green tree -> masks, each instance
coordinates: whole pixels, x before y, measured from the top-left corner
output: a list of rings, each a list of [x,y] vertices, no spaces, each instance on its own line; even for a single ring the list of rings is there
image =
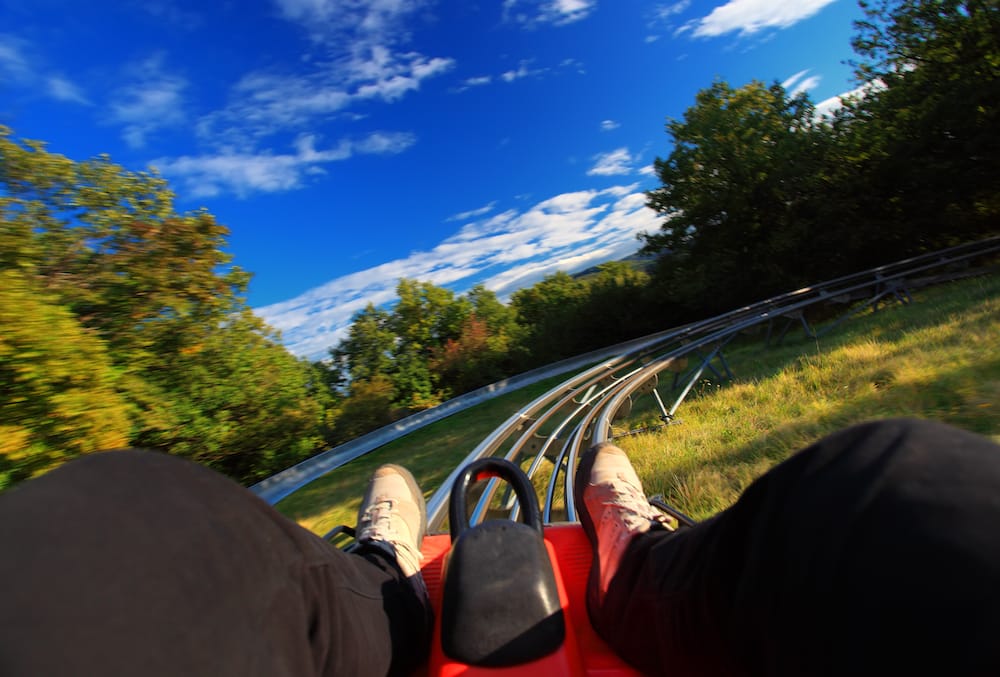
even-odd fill
[[[0,270],[0,424],[0,489],[12,483],[34,476],[81,454],[127,445],[130,433],[127,403],[118,391],[119,378],[109,358],[105,345],[94,333],[83,328],[66,308],[60,306],[52,293],[42,290],[40,282],[15,269]]]
[[[659,317],[649,308],[645,291],[649,284],[650,276],[625,262],[618,261],[601,264],[596,275],[588,279],[589,292],[584,311],[587,321],[586,326],[581,328],[589,337],[588,349],[594,349],[646,334],[665,327],[669,321]]]
[[[399,406],[411,410],[425,409],[437,405],[447,397],[448,393],[441,391],[438,375],[430,367],[436,351],[440,350],[448,340],[458,338],[463,323],[471,311],[470,303],[464,298],[456,298],[453,292],[428,282],[401,279],[397,286],[398,301],[392,311],[390,324],[398,338],[394,353],[392,380]]]
[[[10,263],[19,267],[30,266],[72,311],[84,326],[95,329],[108,344],[116,360],[127,361],[134,368],[147,368],[158,363],[162,354],[180,349],[186,340],[199,340],[191,334],[239,309],[249,276],[238,268],[227,266],[231,257],[222,251],[228,230],[205,211],[179,215],[173,208],[173,196],[163,178],[147,173],[130,171],[112,163],[106,156],[80,163],[47,151],[43,143],[27,141],[23,145],[12,140],[10,129],[0,128],[0,182],[5,196],[0,200],[0,219],[22,242]]]
[[[369,380],[358,380],[351,383],[349,395],[344,401],[336,423],[337,442],[345,442],[390,423],[395,419],[393,404],[395,393],[392,383],[387,376],[378,373]]]
[[[334,362],[346,375],[349,380],[371,380],[377,375],[387,375],[392,369],[392,355],[398,339],[390,324],[391,316],[387,311],[379,309],[371,303],[353,316],[347,338],[343,339],[331,352]]]
[[[820,170],[830,131],[815,122],[814,109],[804,94],[789,98],[783,87],[755,82],[736,89],[721,81],[697,94],[695,105],[686,111],[682,120],[670,120],[666,126],[674,147],[667,159],[656,159],[655,167],[663,186],[647,193],[649,206],[665,217],[660,232],[645,235],[646,251],[670,251],[671,285],[679,297],[693,300],[703,309],[720,310],[750,300],[787,285],[790,277],[809,274],[807,261],[814,257],[810,240],[817,226],[812,217],[816,197],[815,182]]]
[[[309,457],[326,446],[324,425],[327,409],[334,404],[320,374],[307,361],[295,358],[277,342],[275,334],[247,309],[202,336],[204,340],[164,359],[157,377],[147,376],[143,384],[161,395],[149,399],[145,426],[134,435],[137,445],[166,449],[176,455],[185,456],[246,483],[257,481]]]
[[[589,291],[587,283],[560,271],[545,278],[531,287],[517,291],[512,295],[511,304],[516,313],[518,324],[524,328],[523,344],[531,359],[529,366],[545,364],[559,358],[579,353],[586,342],[586,333],[581,333],[580,319],[584,317],[580,310],[586,301]]]
[[[860,2],[866,18],[858,23],[853,45],[861,60],[855,65],[858,80],[867,86],[867,94],[853,103],[839,120],[838,130],[850,154],[836,183],[861,201],[860,213],[870,225],[855,247],[900,255],[938,247],[997,232],[1000,198],[997,180],[1000,170],[1000,14],[995,2],[947,0],[878,0]]]
[[[250,276],[232,265],[223,250],[228,231],[208,212],[177,213],[166,181],[153,174],[127,170],[102,157],[80,163],[47,151],[43,143],[14,140],[9,129],[0,128],[0,272],[9,284],[4,302],[11,324],[5,321],[0,376],[0,407],[6,414],[4,452],[19,461],[18,479],[75,454],[125,444],[150,446],[196,459],[244,481],[257,479],[322,449],[331,406],[321,372],[287,354],[274,333],[251,314],[242,296]],[[54,330],[23,317],[19,312],[47,319]]]

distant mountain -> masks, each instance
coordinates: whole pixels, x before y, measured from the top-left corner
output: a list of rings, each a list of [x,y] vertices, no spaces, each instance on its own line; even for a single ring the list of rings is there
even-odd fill
[[[627,263],[636,269],[645,272],[651,272],[660,254],[644,254],[637,250],[636,252],[626,257],[617,260],[617,262]],[[572,278],[584,278],[598,273],[601,263],[578,272],[572,274]]]

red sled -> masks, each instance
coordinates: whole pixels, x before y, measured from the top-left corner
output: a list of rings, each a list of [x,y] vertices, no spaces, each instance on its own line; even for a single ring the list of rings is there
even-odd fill
[[[594,677],[636,676],[641,674],[623,661],[593,630],[586,607],[586,589],[592,558],[592,548],[579,523],[543,527],[536,497],[528,479],[516,465],[499,458],[484,458],[471,463],[457,476],[449,504],[450,533],[424,537],[422,572],[435,613],[435,631],[426,673],[429,677],[532,675],[547,677],[584,674]],[[472,527],[467,526],[466,495],[475,482],[497,476],[512,485],[519,502],[522,522],[494,519]]]

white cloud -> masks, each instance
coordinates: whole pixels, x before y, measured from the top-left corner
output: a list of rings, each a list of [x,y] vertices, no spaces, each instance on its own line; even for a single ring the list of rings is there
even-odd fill
[[[0,81],[7,81],[3,84],[15,84],[35,93],[40,92],[59,101],[83,104],[90,103],[79,87],[68,79],[60,75],[45,72],[44,68],[32,64],[26,54],[31,51],[31,44],[14,36],[0,34]]]
[[[492,81],[492,76],[488,75],[483,76],[471,77],[466,79],[463,83],[465,86],[470,87],[480,86],[488,84]]]
[[[627,148],[623,147],[606,153],[599,154],[593,157],[595,164],[591,169],[587,171],[587,175],[607,176],[614,175],[623,175],[633,173],[632,163],[636,160],[629,152]]]
[[[305,175],[323,172],[321,165],[347,159],[356,154],[396,154],[404,151],[417,141],[413,134],[396,132],[375,132],[359,140],[343,140],[326,150],[317,150],[315,136],[303,135],[295,142],[295,153],[249,152],[230,149],[210,154],[157,159],[151,164],[164,174],[180,181],[188,195],[195,197],[211,197],[228,191],[242,197],[252,192],[281,192],[301,187]]]
[[[77,85],[63,77],[53,75],[48,78],[46,84],[49,95],[58,100],[63,101],[89,105],[90,101],[86,97]]]
[[[782,88],[785,89],[789,97],[794,97],[801,93],[814,89],[819,86],[822,78],[817,75],[806,77],[810,69],[806,69],[796,73],[781,83]]]
[[[430,58],[417,53],[393,54],[379,47],[371,61],[353,66],[346,72],[340,64],[319,64],[310,72],[299,74],[253,72],[243,77],[231,90],[231,101],[224,109],[205,116],[198,122],[198,133],[204,141],[221,140],[227,144],[263,138],[285,131],[306,129],[310,124],[346,109],[354,103],[374,99],[393,102],[420,88],[422,82],[449,70],[454,64],[452,59]]]
[[[494,209],[496,205],[496,201],[491,201],[490,203],[482,207],[463,212],[450,216],[445,220],[450,222],[455,221],[462,221],[486,215]]]
[[[608,119],[602,121],[600,125],[602,131],[612,131],[619,128],[621,126],[619,122],[612,120]]]
[[[871,92],[881,90],[885,88],[884,83],[880,80],[876,80],[865,84],[847,92],[831,97],[816,104],[815,109],[815,118],[820,119],[826,117],[832,117],[836,110],[842,107],[844,102],[851,99],[863,98]]]
[[[750,35],[769,28],[786,28],[812,16],[836,0],[730,0],[726,4],[716,7],[708,16],[694,20],[678,29],[677,33],[692,31],[695,37],[714,37],[737,31],[742,35]]]
[[[325,61],[317,73],[323,80],[324,89],[334,89],[361,99],[378,97],[391,102],[406,92],[416,89],[421,81],[445,71],[454,64],[454,59],[426,56],[417,52],[404,50],[402,46],[410,40],[410,20],[427,4],[421,0],[275,0],[284,17],[302,26],[322,48]]]
[[[531,68],[530,65],[533,62],[530,60],[522,60],[517,69],[513,69],[503,72],[499,77],[505,82],[510,83],[514,81],[528,77],[538,76],[543,74],[548,70],[544,68]]]
[[[529,28],[536,28],[543,25],[552,25],[561,26],[585,19],[597,6],[597,0],[503,0],[503,14],[504,20],[516,23]]]
[[[110,122],[123,126],[122,135],[127,144],[135,148],[145,146],[149,134],[160,129],[181,124],[186,118],[183,93],[188,84],[186,78],[166,72],[163,67],[163,54],[157,54],[128,69],[129,83],[118,88],[113,92],[108,106]]]
[[[287,301],[256,309],[259,315],[283,332],[284,341],[294,353],[318,359],[344,336],[352,315],[370,302],[379,305],[392,301],[399,277],[415,278],[449,286],[461,293],[479,281],[503,297],[558,270],[576,271],[604,261],[623,257],[637,250],[636,233],[657,229],[660,217],[645,206],[646,196],[633,185],[561,194],[542,201],[523,211],[511,209],[468,223],[430,251],[415,252],[407,257],[341,277]]]
[[[0,76],[10,80],[25,80],[33,77],[33,70],[29,65],[27,58],[24,53],[27,44],[22,40],[10,35],[0,34]]]
[[[672,17],[685,11],[691,5],[691,0],[681,0],[671,4],[661,5],[657,6],[654,11],[654,18],[663,21],[668,20]]]
[[[420,0],[274,0],[276,4],[286,19],[301,25],[316,41],[331,44],[338,42],[350,44],[344,40],[365,42],[367,47],[373,44],[386,44],[409,40],[407,21],[428,3]]]

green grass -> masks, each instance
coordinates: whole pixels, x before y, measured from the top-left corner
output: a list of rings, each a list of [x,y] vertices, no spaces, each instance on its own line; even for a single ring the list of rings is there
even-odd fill
[[[311,483],[279,502],[275,508],[312,531],[321,534],[340,524],[354,525],[361,496],[369,476],[382,463],[395,463],[403,465],[411,471],[428,498],[437,489],[452,470],[493,430],[526,404],[566,379],[568,374],[551,378],[502,396],[413,432],[350,463]]]
[[[737,379],[719,384],[713,377],[702,379],[678,412],[679,423],[659,432],[624,437],[617,441],[629,453],[649,494],[661,493],[679,509],[701,520],[730,505],[744,488],[774,464],[826,434],[861,420],[894,416],[913,416],[944,421],[1000,440],[1000,275],[924,290],[914,295],[914,304],[891,307],[850,320],[822,338],[805,340],[791,331],[782,346],[764,348],[763,336],[744,336],[724,351]],[[417,431],[317,480],[279,503],[277,509],[319,534],[340,523],[352,524],[367,477],[380,463],[395,462],[409,467],[429,496],[470,450],[516,410],[561,381],[564,375],[510,394]],[[637,400],[628,420],[615,422],[618,432],[657,422],[651,395]],[[668,384],[658,387],[668,407],[673,397]],[[549,469],[544,468],[535,486],[543,486]]]
[[[704,380],[678,411],[679,425],[671,425],[660,432],[620,438],[618,443],[629,453],[649,494],[661,493],[677,508],[701,520],[729,506],[746,486],[773,465],[821,437],[847,425],[874,418],[908,416],[939,420],[1000,440],[1000,276],[926,289],[915,296],[915,303],[865,314],[818,340],[793,339],[789,344],[770,350],[746,339],[725,354],[737,378],[726,385]],[[621,429],[637,428],[654,419],[646,402],[646,415],[636,407],[631,419],[621,423]],[[666,401],[669,389],[660,388]]]

